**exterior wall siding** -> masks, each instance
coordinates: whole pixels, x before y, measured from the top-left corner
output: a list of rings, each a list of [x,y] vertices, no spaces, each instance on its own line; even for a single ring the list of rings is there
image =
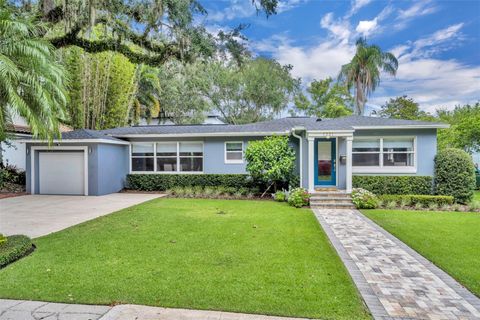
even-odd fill
[[[59,146],[76,146],[83,147],[85,146],[89,148],[88,157],[88,194],[93,196],[107,194],[120,191],[124,186],[125,179],[128,172],[128,146],[124,145],[115,145],[92,143],[83,143],[75,144],[69,143]],[[31,172],[31,156],[30,151],[32,146],[37,146],[46,147],[46,144],[37,143],[39,144],[27,144],[26,153],[26,191],[31,194],[31,175],[35,174],[35,193],[39,193],[39,152],[45,152],[36,150],[34,155],[35,167],[35,172]],[[46,152],[72,152],[68,150],[58,150],[52,149]]]

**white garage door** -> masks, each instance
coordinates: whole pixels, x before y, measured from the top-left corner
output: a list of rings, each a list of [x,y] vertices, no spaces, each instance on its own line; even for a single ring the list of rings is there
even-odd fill
[[[84,151],[80,152],[39,152],[39,194],[81,195],[85,195],[85,184]]]

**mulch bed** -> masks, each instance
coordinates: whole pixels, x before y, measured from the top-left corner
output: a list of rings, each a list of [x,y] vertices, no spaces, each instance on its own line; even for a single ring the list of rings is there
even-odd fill
[[[26,195],[29,193],[23,192],[0,192],[0,199],[2,199],[14,197]]]

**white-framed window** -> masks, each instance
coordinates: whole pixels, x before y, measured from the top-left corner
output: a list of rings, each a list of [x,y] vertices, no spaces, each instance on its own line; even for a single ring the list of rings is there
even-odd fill
[[[225,142],[225,163],[243,163],[243,159],[244,145],[242,141],[228,141],[230,142]]]
[[[154,172],[154,143],[133,143],[131,149],[131,167],[132,171],[149,172]]]
[[[366,137],[359,138],[354,138],[352,148],[352,161],[353,171],[358,173],[379,172],[416,172],[416,137],[378,137],[374,138]]]
[[[199,141],[187,142],[170,142],[132,143],[131,150],[131,171],[136,172],[178,173],[180,172],[187,173],[203,173],[203,142]]]

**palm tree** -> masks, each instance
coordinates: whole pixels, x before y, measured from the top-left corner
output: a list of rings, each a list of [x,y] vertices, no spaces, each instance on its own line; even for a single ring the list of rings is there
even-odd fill
[[[34,136],[50,140],[59,135],[59,119],[63,118],[67,98],[65,88],[65,70],[57,61],[53,47],[45,40],[40,35],[44,31],[42,25],[35,21],[14,13],[3,0],[0,0],[0,140],[6,139],[6,130],[13,116],[22,116],[30,126]]]
[[[356,43],[356,52],[350,63],[342,66],[339,76],[339,80],[344,81],[349,89],[354,88],[355,94],[355,114],[362,115],[366,101],[366,97],[372,93],[380,83],[380,75],[382,71],[395,77],[398,66],[398,62],[396,58],[392,53],[384,52],[377,45],[368,45],[365,38],[359,38]]]

